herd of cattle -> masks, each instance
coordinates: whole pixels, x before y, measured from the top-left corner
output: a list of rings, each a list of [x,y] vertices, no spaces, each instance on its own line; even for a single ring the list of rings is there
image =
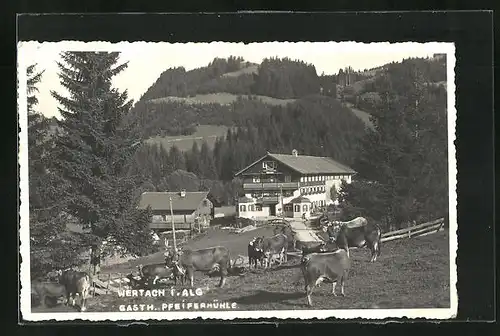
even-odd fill
[[[325,280],[333,284],[332,294],[336,295],[335,289],[338,281],[340,285],[340,295],[344,296],[344,282],[350,267],[349,247],[368,247],[371,252],[370,262],[374,262],[380,254],[381,229],[361,216],[348,222],[328,222],[323,227],[323,232],[328,234],[328,239],[308,246],[301,246],[302,255],[300,266],[305,282],[305,288],[308,304],[312,306],[311,296],[315,287]],[[147,288],[164,279],[173,279],[176,286],[179,279],[183,285],[188,280],[190,286],[194,287],[194,275],[196,271],[220,275],[219,287],[224,287],[228,274],[239,270],[231,261],[229,250],[224,245],[197,250],[184,249],[180,251],[166,250],[164,263],[138,266],[138,277],[131,274],[126,275],[132,288]],[[294,233],[289,225],[276,226],[272,237],[255,237],[248,244],[248,253],[249,269],[261,267],[265,269],[269,268],[275,263],[280,264],[287,261],[287,254],[289,250],[296,250],[297,241]],[[48,282],[32,281],[32,289],[38,296],[42,305],[45,305],[45,297],[66,297],[66,304],[70,304],[70,297],[74,306],[76,293],[81,296],[80,310],[85,311],[85,299],[91,286],[91,279],[87,273],[70,270],[55,272],[59,282]]]

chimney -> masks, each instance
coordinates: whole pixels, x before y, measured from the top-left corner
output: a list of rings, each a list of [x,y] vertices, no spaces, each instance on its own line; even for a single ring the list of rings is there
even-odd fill
[[[298,151],[295,149],[292,150],[292,155],[296,157],[298,156]]]
[[[186,190],[185,189],[181,189],[180,193],[180,197],[185,197],[186,195]]]

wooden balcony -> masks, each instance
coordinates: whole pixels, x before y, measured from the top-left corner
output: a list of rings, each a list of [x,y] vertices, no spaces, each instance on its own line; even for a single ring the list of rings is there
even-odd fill
[[[171,230],[172,228],[172,223],[169,221],[153,221],[155,222],[150,222],[150,226],[149,224],[150,229],[156,229]],[[194,225],[194,223],[192,223],[180,222],[180,223],[174,222],[176,230],[190,230]]]
[[[311,181],[307,182],[300,182],[300,187],[310,187],[319,186],[323,186],[325,185],[325,181]]]
[[[242,188],[246,191],[259,190],[274,190],[279,191],[280,189],[285,190],[297,190],[299,187],[299,182],[266,182],[262,183],[244,183]]]
[[[259,204],[268,205],[276,204],[280,202],[280,197],[278,196],[265,196],[257,199],[257,203]]]

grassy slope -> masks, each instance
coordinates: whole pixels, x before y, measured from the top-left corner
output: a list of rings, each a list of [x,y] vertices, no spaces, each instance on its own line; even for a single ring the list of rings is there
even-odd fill
[[[247,98],[250,96],[244,95],[239,95],[223,92],[218,93],[204,94],[199,94],[192,97],[177,97],[171,96],[160,98],[150,100],[151,103],[159,103],[172,101],[176,101],[185,103],[190,105],[199,104],[213,104],[228,105],[236,101],[238,97]],[[252,95],[252,98],[260,99],[264,103],[271,105],[285,105],[296,100],[293,99],[280,99],[266,96]]]
[[[372,264],[367,262],[369,255],[366,249],[352,250],[352,268],[345,287],[346,297],[332,297],[330,284],[324,283],[317,287],[313,295],[314,309],[321,309],[406,308],[440,308],[449,307],[450,294],[449,277],[449,268],[448,233],[444,231],[437,234],[385,243],[382,247],[382,253],[377,262]],[[195,287],[210,287],[209,291],[200,298],[187,299],[191,302],[209,302],[213,300],[237,302],[239,310],[272,310],[307,309],[302,275],[295,259],[286,265],[267,271],[259,270],[250,272],[243,276],[229,278],[225,289],[214,288],[219,279],[196,274]],[[248,240],[261,232],[254,231],[239,235],[219,232],[208,235],[191,246],[198,248],[222,244],[228,247],[232,253],[239,254],[245,251]],[[119,304],[148,303],[160,304],[164,302],[181,301],[171,297],[151,298],[119,298],[113,295],[89,299],[89,311],[118,311]]]
[[[207,141],[210,148],[213,148],[217,137],[221,137],[226,135],[228,128],[227,126],[209,125],[198,125],[196,132],[191,135],[185,136],[166,136],[164,137],[158,136],[148,139],[147,142],[152,143],[159,143],[168,149],[174,144],[182,151],[187,151],[191,149],[194,141],[196,141],[200,149],[203,141]]]

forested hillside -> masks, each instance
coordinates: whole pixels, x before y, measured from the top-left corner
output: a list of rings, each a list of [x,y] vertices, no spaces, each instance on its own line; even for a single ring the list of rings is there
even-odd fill
[[[343,217],[366,216],[386,226],[400,226],[411,220],[421,221],[447,215],[448,204],[446,60],[442,58],[430,59],[411,59],[363,72],[342,71],[334,75],[318,76],[313,65],[287,59],[266,59],[259,65],[247,63],[240,58],[216,59],[206,67],[189,71],[179,68],[166,70],[133,107],[126,93],[112,88],[112,77],[126,69],[128,64],[120,62],[118,53],[64,52],[59,76],[64,86],[72,93],[70,100],[53,91],[63,120],[49,120],[36,110],[36,86],[42,75],[33,65],[28,69],[28,123],[31,249],[33,274],[55,267],[69,267],[67,256],[76,257],[75,247],[111,237],[131,253],[146,254],[150,252],[149,212],[137,210],[137,200],[143,191],[188,190],[208,190],[215,204],[232,204],[241,193],[241,182],[233,178],[233,174],[267,152],[289,153],[296,148],[300,154],[329,156],[352,167],[358,172],[352,184],[343,186],[339,193]],[[200,133],[200,125],[203,130],[213,130],[213,134],[204,134],[182,151],[175,145],[161,146],[151,139],[165,136],[186,137]],[[76,237],[67,233],[68,216],[91,231],[87,236]],[[347,102],[371,113],[371,129],[352,112]],[[219,136],[208,143],[203,136]],[[205,103],[202,97],[210,97],[210,103]],[[369,103],[367,96],[376,97]]]
[[[226,60],[217,59],[204,68],[187,71],[178,68],[166,70],[131,111],[131,116],[139,116],[140,133],[144,139],[155,137],[173,138],[192,135],[200,125],[222,125],[226,131],[226,136],[207,142],[198,139],[181,151],[173,141],[169,146],[141,147],[129,170],[144,177],[150,189],[165,190],[171,188],[173,182],[167,182],[174,171],[179,176],[185,173],[184,180],[194,179],[199,181],[188,185],[210,184],[217,199],[222,203],[232,202],[237,195],[233,193],[239,181],[232,181],[234,173],[269,151],[289,154],[293,148],[304,154],[329,156],[362,172],[360,176],[375,179],[372,172],[377,169],[362,160],[367,144],[367,130],[364,123],[347,107],[350,103],[372,113],[371,125],[376,129],[368,130],[368,137],[379,128],[384,115],[395,109],[400,110],[409,92],[414,91],[415,79],[421,82],[426,91],[419,91],[440,115],[445,110],[446,92],[441,85],[434,84],[446,81],[445,60],[419,59],[410,59],[362,72],[356,72],[350,67],[340,70],[338,74],[318,76],[313,65],[287,59],[266,59],[258,67],[239,58],[230,58]],[[377,97],[370,103],[365,97]],[[343,96],[337,97],[338,85]],[[202,101],[210,95],[210,100]]]

